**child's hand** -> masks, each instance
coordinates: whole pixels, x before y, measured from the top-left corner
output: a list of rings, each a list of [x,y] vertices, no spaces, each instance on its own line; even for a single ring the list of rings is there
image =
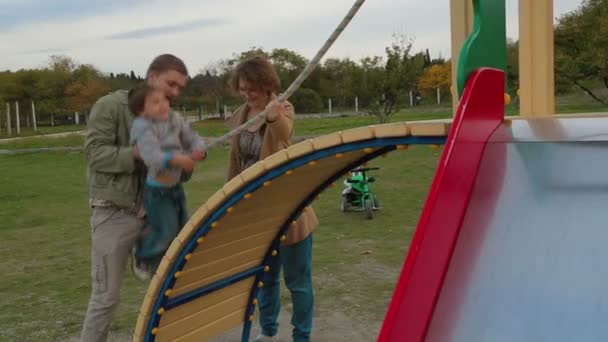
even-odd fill
[[[190,156],[194,161],[201,161],[205,159],[207,155],[207,152],[203,150],[193,150]]]
[[[182,154],[174,154],[170,162],[171,165],[182,169],[188,172],[190,172],[193,170],[195,162],[190,156]]]

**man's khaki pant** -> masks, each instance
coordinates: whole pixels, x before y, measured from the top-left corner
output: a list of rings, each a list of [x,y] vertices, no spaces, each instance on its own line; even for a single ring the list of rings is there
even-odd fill
[[[113,207],[94,207],[91,216],[92,240],[91,265],[92,291],[81,336],[82,342],[102,342],[106,341],[112,319],[113,313],[119,301],[120,290],[126,266],[131,250],[143,227],[144,221],[136,217],[134,213]]]

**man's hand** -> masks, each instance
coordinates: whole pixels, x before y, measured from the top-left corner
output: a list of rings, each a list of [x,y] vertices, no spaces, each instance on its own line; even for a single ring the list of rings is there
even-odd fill
[[[207,155],[207,152],[203,150],[193,150],[190,156],[194,161],[201,161],[205,159]]]
[[[190,156],[182,154],[174,154],[172,158],[169,162],[170,165],[176,167],[183,169],[185,171],[190,172],[193,170],[195,162]]]

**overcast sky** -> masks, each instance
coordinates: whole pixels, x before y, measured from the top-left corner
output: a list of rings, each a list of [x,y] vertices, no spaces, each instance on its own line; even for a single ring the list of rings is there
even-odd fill
[[[182,57],[193,75],[210,63],[255,46],[270,50],[277,48],[287,48],[311,58],[354,2],[350,0],[118,0],[0,0],[0,70],[38,67],[44,65],[52,54],[68,55],[81,63],[93,64],[104,72],[128,72],[132,70],[142,75],[151,59],[158,54],[169,52]],[[350,25],[325,57],[349,57],[355,60],[365,56],[383,55],[385,46],[389,44],[393,33],[405,34],[416,39],[414,50],[429,49],[432,56],[450,57],[449,0],[367,0]],[[517,38],[517,0],[507,0],[507,31],[509,37]],[[574,9],[580,4],[580,0],[554,0],[555,17]]]

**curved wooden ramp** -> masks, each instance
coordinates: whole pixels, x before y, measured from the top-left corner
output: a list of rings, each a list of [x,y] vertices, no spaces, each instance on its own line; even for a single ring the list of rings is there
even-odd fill
[[[280,243],[289,227],[323,190],[354,167],[396,149],[404,149],[411,144],[439,145],[444,143],[451,122],[447,120],[387,124],[357,128],[320,137],[291,146],[255,164],[225,185],[194,213],[178,237],[172,243],[150,285],[140,311],[134,335],[134,341],[205,341],[240,324],[244,324],[242,340],[247,342],[255,307],[257,290],[264,285],[258,279],[267,270],[267,260],[277,256]]]

